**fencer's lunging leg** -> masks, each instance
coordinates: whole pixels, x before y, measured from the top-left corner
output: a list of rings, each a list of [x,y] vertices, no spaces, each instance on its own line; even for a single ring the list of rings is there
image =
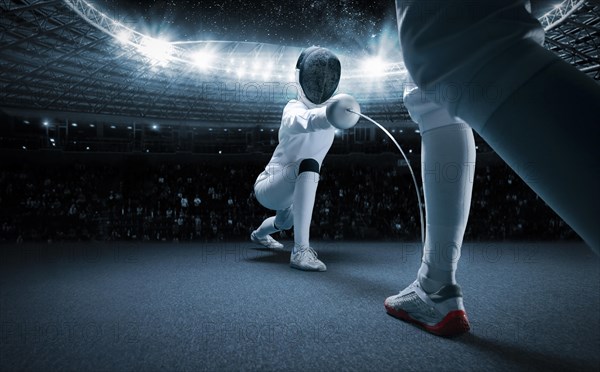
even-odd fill
[[[297,269],[311,271],[326,271],[326,265],[317,258],[317,253],[310,246],[309,240],[312,215],[319,178],[319,165],[317,161],[313,159],[305,159],[300,164],[298,174],[295,183],[292,208],[294,217],[294,236],[295,244],[290,259],[290,266]]]
[[[426,212],[426,237],[423,254],[422,263],[418,273],[418,279],[425,292],[432,293],[449,284],[456,284],[455,274],[468,218],[472,193],[475,164],[475,144],[472,130],[465,124],[453,124],[429,130],[422,133],[422,173]]]
[[[294,228],[294,235],[295,245],[294,250],[309,246],[310,227],[315,199],[319,178],[319,164],[313,159],[305,159],[300,163],[298,178],[297,176],[294,192],[293,202]]]

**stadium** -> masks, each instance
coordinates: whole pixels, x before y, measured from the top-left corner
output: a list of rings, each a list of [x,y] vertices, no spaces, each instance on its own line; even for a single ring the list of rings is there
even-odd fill
[[[258,202],[252,187],[278,145],[283,108],[299,94],[294,74],[297,58],[309,44],[250,41],[242,33],[237,40],[169,39],[152,32],[126,9],[85,0],[0,0],[0,226],[0,370],[371,370],[385,368],[413,370],[599,370],[600,268],[598,257],[576,232],[524,182],[536,178],[535,163],[512,167],[477,133],[472,198],[458,273],[469,312],[471,332],[452,339],[441,338],[387,316],[382,301],[412,281],[421,259],[423,225],[420,176],[415,187],[410,172],[421,175],[421,133],[404,104],[403,95],[408,73],[399,48],[397,29],[382,33],[360,52],[346,44],[333,45],[343,68],[338,90],[354,95],[362,113],[388,129],[389,135],[364,118],[349,130],[336,129],[334,142],[322,165],[310,229],[311,240],[328,267],[327,273],[308,273],[290,269],[288,262],[294,239],[292,229],[272,235],[286,247],[278,251],[251,243],[250,234],[272,213]],[[532,1],[532,13],[545,29],[544,47],[597,83],[600,79],[600,4],[592,0],[539,1]],[[441,169],[446,178],[455,170]],[[557,143],[556,152],[569,151]]]

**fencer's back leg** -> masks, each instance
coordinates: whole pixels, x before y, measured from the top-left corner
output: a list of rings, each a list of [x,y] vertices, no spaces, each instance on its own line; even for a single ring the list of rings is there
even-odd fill
[[[284,210],[277,211],[274,223],[274,228],[278,231],[287,230],[293,227],[293,215],[292,211],[294,206],[292,206]]]

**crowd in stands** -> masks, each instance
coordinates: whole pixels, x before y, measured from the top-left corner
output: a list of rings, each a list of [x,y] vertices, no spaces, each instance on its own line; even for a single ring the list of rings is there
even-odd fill
[[[44,165],[32,163],[0,167],[0,242],[37,241],[140,240],[147,241],[220,241],[247,240],[250,233],[272,212],[262,207],[253,196],[253,183],[265,164],[256,161],[241,165],[224,163],[200,162],[189,164],[176,164],[160,161],[139,166],[79,162],[69,165]],[[420,239],[420,226],[416,195],[409,172],[396,166],[360,166],[346,163],[331,165],[325,161],[314,210],[311,232],[312,240],[396,240],[415,241]],[[477,167],[466,241],[575,239],[574,232],[505,165]]]

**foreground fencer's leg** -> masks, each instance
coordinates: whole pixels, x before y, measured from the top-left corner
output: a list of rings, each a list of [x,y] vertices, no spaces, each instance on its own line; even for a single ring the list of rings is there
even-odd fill
[[[317,161],[313,159],[305,159],[300,164],[297,179],[296,177],[292,209],[293,210],[294,232],[294,239],[295,243],[290,260],[290,266],[298,269],[310,271],[326,271],[326,265],[317,258],[317,254],[310,246],[309,238],[310,236],[310,226],[319,178],[319,165]]]
[[[421,266],[418,272],[417,280],[398,294],[387,298],[385,302],[386,311],[392,316],[415,323],[432,333],[443,336],[451,336],[466,332],[470,328],[463,303],[462,292],[456,281],[455,275],[467,222],[471,200],[475,163],[475,145],[472,131],[465,123],[455,123],[422,132],[422,174],[425,198],[426,218],[426,235]],[[432,110],[424,118],[425,122],[434,118],[443,122],[454,121],[444,110]],[[405,102],[413,119],[415,111],[405,97]],[[421,105],[430,109],[433,105]],[[419,123],[422,129],[424,123]]]
[[[418,277],[422,287],[428,293],[433,293],[450,284],[456,284],[455,274],[460,256],[464,233],[466,229],[471,201],[475,163],[475,145],[472,130],[465,124],[456,124],[427,131],[422,134],[422,174],[425,200],[426,216],[426,238],[424,246],[422,264],[419,270]]]
[[[539,45],[543,40],[543,30],[538,21],[528,13],[526,0],[492,0],[481,2],[462,0],[425,0],[417,2],[397,0],[400,36],[406,65],[418,86],[434,101],[471,125],[527,184],[567,222],[596,252],[600,254],[600,235],[599,222],[600,198],[596,195],[600,185],[600,145],[600,87],[582,73]]]

